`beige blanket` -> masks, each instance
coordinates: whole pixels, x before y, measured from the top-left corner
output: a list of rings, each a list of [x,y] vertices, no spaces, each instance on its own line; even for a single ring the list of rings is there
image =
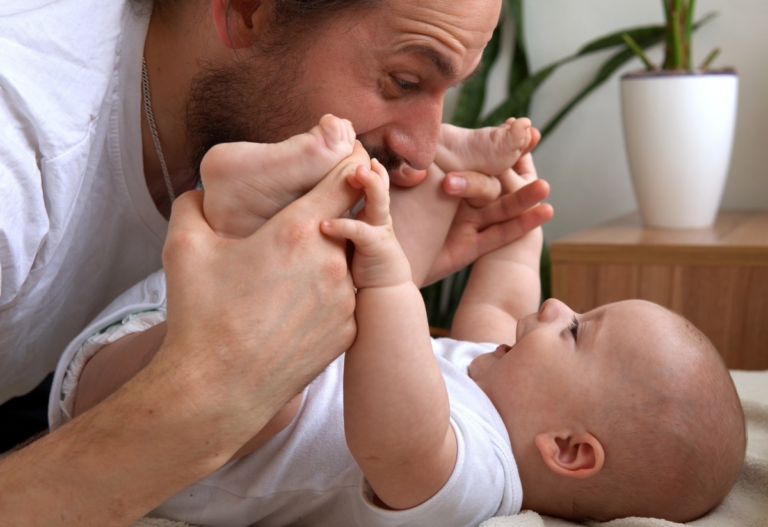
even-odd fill
[[[735,487],[720,506],[704,517],[684,525],[696,527],[768,527],[768,371],[760,372],[733,371],[732,374],[744,407],[748,425],[748,444],[746,462]],[[529,510],[515,516],[493,518],[483,523],[480,527],[568,527],[580,524],[539,515]],[[609,527],[675,527],[683,524],[648,518],[627,518],[604,523],[595,523],[590,525]],[[133,527],[187,527],[187,524],[160,520],[143,519]]]

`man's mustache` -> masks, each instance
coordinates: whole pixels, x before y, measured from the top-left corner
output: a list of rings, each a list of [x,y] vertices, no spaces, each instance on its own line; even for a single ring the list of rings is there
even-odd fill
[[[374,158],[378,160],[388,172],[398,169],[403,164],[404,159],[395,153],[385,145],[368,145],[361,142],[371,158]]]

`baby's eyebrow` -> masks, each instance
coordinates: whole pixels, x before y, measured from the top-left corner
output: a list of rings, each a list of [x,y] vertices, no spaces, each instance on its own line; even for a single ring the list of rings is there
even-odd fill
[[[581,338],[579,344],[586,349],[594,349],[600,333],[604,325],[605,317],[605,313],[604,309],[592,318],[580,321],[583,326],[581,333]],[[589,337],[589,344],[587,344],[587,337]]]

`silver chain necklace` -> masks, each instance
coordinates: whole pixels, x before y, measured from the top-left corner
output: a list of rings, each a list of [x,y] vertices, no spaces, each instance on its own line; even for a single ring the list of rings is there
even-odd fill
[[[145,112],[161,167],[168,193],[171,204],[175,199],[175,195],[160,143],[155,121],[152,111],[146,62],[143,57],[142,62],[142,87],[144,106]]]

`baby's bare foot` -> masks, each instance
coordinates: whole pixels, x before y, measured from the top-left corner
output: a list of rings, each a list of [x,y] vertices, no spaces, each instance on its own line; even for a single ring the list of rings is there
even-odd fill
[[[490,175],[497,175],[512,166],[533,147],[533,136],[530,119],[525,118],[510,118],[500,126],[483,128],[474,130],[461,128],[450,125],[442,125],[435,161],[436,165],[445,172],[464,171],[475,171]]]
[[[218,145],[210,150],[203,160],[200,170],[205,193],[203,208],[205,217],[215,232],[222,236],[230,238],[241,238],[249,236],[271,217],[294,200],[310,190],[337,164],[352,153],[355,142],[355,133],[350,122],[327,114],[310,132],[298,135],[276,144],[238,143]]]

